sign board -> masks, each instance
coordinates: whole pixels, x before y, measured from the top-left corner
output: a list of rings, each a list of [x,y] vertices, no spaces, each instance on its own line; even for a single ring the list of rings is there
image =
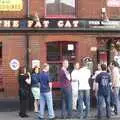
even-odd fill
[[[0,0],[0,11],[21,11],[23,8],[23,0]]]
[[[120,0],[107,0],[107,6],[110,7],[120,7]]]
[[[38,67],[39,69],[40,67],[40,60],[32,60],[32,68]]]
[[[73,51],[74,49],[74,44],[68,44],[68,51]]]
[[[73,19],[49,19],[41,18],[37,21],[35,21],[35,20],[31,18],[32,19],[0,19],[0,29],[3,33],[4,30],[10,30],[12,33],[12,29],[13,30],[19,31],[17,30],[24,31],[24,30],[27,31],[44,31],[42,32],[47,31],[57,31],[61,30],[60,31],[64,30],[68,31],[66,30],[75,31],[80,31],[78,30],[88,31],[92,30],[97,31],[97,30],[104,31],[104,30],[109,31],[120,30],[120,20],[112,20],[106,21],[93,19],[89,20]]]
[[[14,70],[18,70],[20,66],[20,64],[18,60],[16,59],[12,59],[9,64],[11,69]]]

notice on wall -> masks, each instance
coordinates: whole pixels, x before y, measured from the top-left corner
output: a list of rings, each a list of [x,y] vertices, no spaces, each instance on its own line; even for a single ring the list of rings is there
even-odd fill
[[[40,60],[32,60],[32,68],[38,67],[39,69],[40,67]]]
[[[0,0],[0,11],[21,11],[23,8],[23,0]]]

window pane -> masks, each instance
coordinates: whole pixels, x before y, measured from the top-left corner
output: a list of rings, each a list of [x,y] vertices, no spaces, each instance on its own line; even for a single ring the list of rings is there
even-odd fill
[[[47,60],[50,61],[55,61],[60,60],[60,44],[57,42],[51,42],[53,43],[48,43],[47,46]]]
[[[58,16],[58,17],[63,15],[64,16],[69,16],[67,17],[71,16],[75,16],[75,0],[46,0],[46,15],[49,16],[56,16],[54,17]]]
[[[55,0],[46,0],[46,14],[49,15],[59,15],[60,12],[59,1],[58,2]]]
[[[61,9],[60,14],[65,15],[73,15],[74,17],[75,13],[75,0],[61,0],[61,5],[60,3],[61,7],[60,11]]]
[[[63,59],[66,58],[69,60],[75,60],[76,56],[75,51],[76,51],[76,47],[75,43],[62,43],[62,53]],[[68,46],[71,45],[74,47],[71,49],[69,49]]]

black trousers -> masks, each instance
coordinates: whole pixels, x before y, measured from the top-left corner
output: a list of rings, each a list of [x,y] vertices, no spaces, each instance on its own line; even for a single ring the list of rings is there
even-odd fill
[[[19,91],[20,105],[20,111],[19,115],[24,115],[22,116],[26,115],[27,105],[27,95],[22,93],[24,92],[23,91]]]
[[[26,113],[27,101],[26,99],[22,99],[21,97],[20,102],[20,115],[25,115]]]

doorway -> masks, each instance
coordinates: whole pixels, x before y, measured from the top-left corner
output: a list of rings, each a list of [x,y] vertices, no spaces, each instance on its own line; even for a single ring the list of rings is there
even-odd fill
[[[56,100],[56,98],[59,99],[60,99],[60,87],[59,76],[59,72],[61,68],[63,59],[68,59],[69,61],[69,69],[68,67],[69,72],[72,72],[73,68],[73,64],[76,59],[76,52],[77,42],[72,42],[60,41],[60,42],[58,41],[56,42],[49,42],[46,44],[47,52],[47,62],[49,63],[50,67],[50,73],[53,83],[53,96]]]

